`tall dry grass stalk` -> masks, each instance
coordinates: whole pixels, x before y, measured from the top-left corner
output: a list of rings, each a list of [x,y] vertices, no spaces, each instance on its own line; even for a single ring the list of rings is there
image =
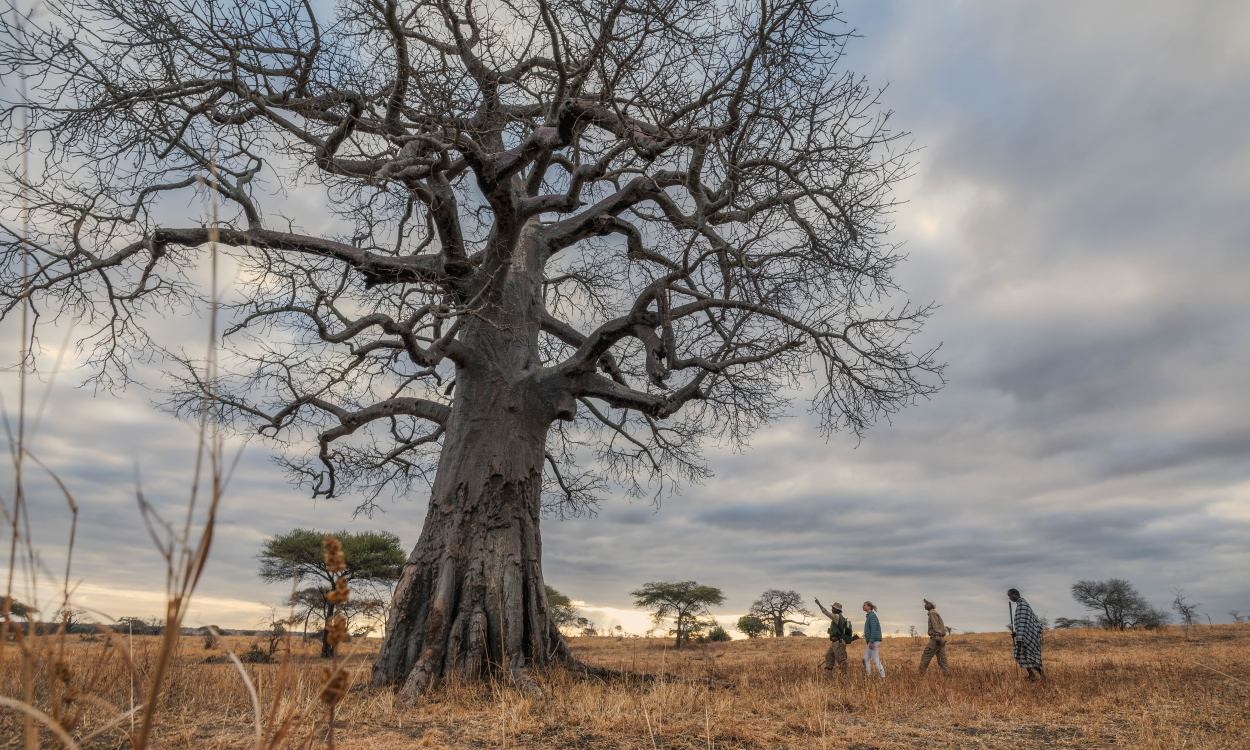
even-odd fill
[[[185,513],[180,524],[170,523],[147,498],[137,477],[135,494],[140,515],[164,564],[166,602],[162,635],[154,643],[142,636],[137,654],[133,638],[125,639],[108,627],[98,626],[99,650],[85,654],[63,618],[54,628],[39,627],[38,621],[53,608],[39,606],[41,582],[36,542],[31,532],[27,502],[27,461],[44,469],[63,496],[70,519],[64,574],[59,584],[57,612],[69,612],[73,606],[72,558],[77,538],[78,501],[67,485],[31,451],[29,425],[38,424],[48,400],[46,393],[34,413],[29,408],[28,377],[33,365],[34,327],[27,288],[22,290],[17,374],[18,394],[12,417],[2,403],[14,474],[10,499],[0,498],[0,511],[9,534],[5,594],[0,600],[0,667],[18,694],[0,694],[0,707],[20,716],[19,745],[34,750],[50,740],[71,749],[119,736],[134,750],[153,746],[155,737],[181,720],[168,712],[184,687],[178,683],[182,626],[211,551],[218,511],[239,453],[228,461],[218,419],[218,404],[211,389],[200,411]],[[315,691],[328,716],[322,734],[315,718],[317,701],[291,700],[307,690],[303,675],[297,674],[284,659],[266,684],[258,685],[224,638],[218,640],[249,707],[250,745],[256,748],[310,747],[321,739],[334,746],[334,711],[347,692],[349,676],[337,659]],[[203,381],[211,387],[218,377],[219,257],[215,233],[209,232],[209,321]],[[201,184],[206,190],[210,226],[218,226],[215,158]],[[19,587],[31,609],[20,628],[12,611]],[[51,389],[69,339],[58,352],[47,388]],[[22,178],[29,183],[29,147],[23,154]],[[25,231],[32,216],[29,205],[20,206]],[[0,715],[0,746],[8,746],[2,730],[10,725]],[[126,709],[117,690],[123,684],[130,700]]]
[[[13,600],[12,593],[17,564],[17,554],[22,533],[29,539],[29,516],[25,508],[23,473],[26,449],[26,415],[25,410],[29,351],[28,346],[30,331],[30,305],[25,303],[21,306],[19,320],[18,398],[19,404],[15,435],[6,416],[5,426],[12,452],[14,475],[12,510],[5,509],[6,518],[10,523],[10,540],[5,595],[0,603],[0,614],[4,619],[4,625],[0,629],[0,658],[4,658],[3,643],[6,639]],[[23,734],[27,748],[35,748],[34,722],[48,723],[45,717],[30,706],[33,701],[33,666],[24,660],[23,677]],[[26,241],[29,231],[29,207],[24,189],[21,196],[22,228],[22,246],[21,261],[24,278],[29,274],[30,256]],[[23,110],[21,172],[23,182],[29,183],[29,114]],[[27,569],[33,576],[35,559],[33,546],[27,543]],[[24,102],[28,96],[26,79],[22,77],[19,82],[20,97]],[[24,36],[28,18],[18,18],[17,35]],[[29,283],[24,280],[23,297],[29,294]]]
[[[1012,661],[1004,634],[959,634],[950,641],[952,675],[916,674],[922,643],[888,638],[883,646],[889,677],[867,679],[857,660],[847,678],[830,679],[821,668],[822,638],[785,638],[712,645],[677,653],[659,639],[573,638],[570,644],[580,660],[605,667],[624,668],[636,660],[643,672],[667,672],[679,680],[594,682],[560,671],[536,675],[547,697],[539,700],[504,683],[448,684],[409,707],[397,705],[392,692],[350,685],[368,672],[377,641],[353,641],[338,660],[348,677],[347,698],[335,706],[335,748],[591,748],[595,750],[774,748],[912,750],[917,747],[1026,749],[1132,747],[1136,750],[1245,747],[1250,727],[1250,625],[1198,627],[1188,641],[1177,628],[1151,633],[1064,632],[1048,634],[1046,657],[1050,680],[1042,685],[1026,683]],[[287,657],[273,664],[206,662],[199,647],[179,651],[164,685],[165,703],[153,737],[159,747],[204,750],[248,748],[256,745],[253,700],[239,672],[245,671],[262,705],[265,747],[302,748],[326,743],[325,660],[319,658],[319,642],[294,638]],[[123,682],[131,667],[119,658],[101,661],[103,645],[72,640],[66,653],[79,681]],[[135,669],[146,676],[154,662],[159,637],[135,636]],[[224,648],[242,650],[249,640],[226,636]],[[0,663],[0,685],[17,668]],[[107,714],[102,709],[91,713],[93,725]]]

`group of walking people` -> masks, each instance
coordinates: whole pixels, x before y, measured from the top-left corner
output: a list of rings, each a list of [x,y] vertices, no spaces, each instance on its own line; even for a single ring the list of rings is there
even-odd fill
[[[1019,665],[1027,670],[1027,680],[1044,679],[1042,663],[1042,623],[1016,588],[1007,591],[1012,614],[1010,627],[1013,641],[1013,657]],[[855,634],[850,621],[844,614],[841,603],[834,601],[828,609],[816,598],[815,604],[831,622],[828,632],[831,643],[825,655],[824,668],[831,672],[836,668],[844,675],[847,671],[847,647],[861,636]],[[929,639],[920,657],[919,672],[923,675],[935,657],[942,674],[949,674],[946,650],[947,628],[933,601],[923,598],[923,606],[927,613],[927,632]],[[865,642],[864,663],[866,672],[870,677],[875,671],[884,679],[886,672],[881,656],[882,631],[875,604],[866,600],[862,605],[865,616],[862,638]]]

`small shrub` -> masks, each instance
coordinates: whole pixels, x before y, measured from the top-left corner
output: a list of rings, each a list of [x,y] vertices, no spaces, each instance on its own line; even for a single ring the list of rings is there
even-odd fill
[[[262,663],[266,664],[274,662],[274,658],[263,648],[257,643],[252,643],[248,650],[239,655],[240,662],[249,663]]]

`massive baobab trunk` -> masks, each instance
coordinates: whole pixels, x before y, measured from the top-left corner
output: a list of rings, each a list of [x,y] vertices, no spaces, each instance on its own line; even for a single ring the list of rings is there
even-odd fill
[[[445,674],[478,677],[494,666],[506,668],[516,675],[527,666],[543,664],[562,647],[559,634],[549,620],[542,576],[539,519],[543,453],[547,421],[529,405],[526,390],[498,381],[457,396],[421,537],[406,565],[391,606],[386,637],[373,675],[376,683],[403,683],[403,693],[416,694]]]
[[[522,238],[497,298],[489,299],[465,329],[466,357],[478,366],[458,367],[455,394],[422,534],[407,563],[392,601],[384,643],[373,673],[374,684],[402,684],[401,693],[414,696],[447,675],[477,678],[494,670],[506,671],[522,685],[530,685],[527,670],[567,653],[558,630],[549,617],[541,568],[540,509],[546,433],[554,418],[567,416],[573,400],[545,392],[536,351],[541,305],[541,278],[537,244]]]

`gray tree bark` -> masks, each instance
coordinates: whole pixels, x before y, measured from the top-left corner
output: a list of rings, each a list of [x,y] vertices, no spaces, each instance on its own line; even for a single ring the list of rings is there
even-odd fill
[[[479,678],[489,673],[506,673],[524,689],[537,690],[529,670],[568,658],[567,648],[549,613],[541,567],[540,509],[544,452],[548,428],[556,418],[571,416],[572,400],[542,380],[537,348],[542,309],[540,247],[522,235],[506,279],[466,324],[464,338],[467,362],[458,368],[453,404],[421,537],[407,562],[391,603],[387,633],[372,675],[374,684],[400,684],[400,694],[412,698],[447,676]]]

